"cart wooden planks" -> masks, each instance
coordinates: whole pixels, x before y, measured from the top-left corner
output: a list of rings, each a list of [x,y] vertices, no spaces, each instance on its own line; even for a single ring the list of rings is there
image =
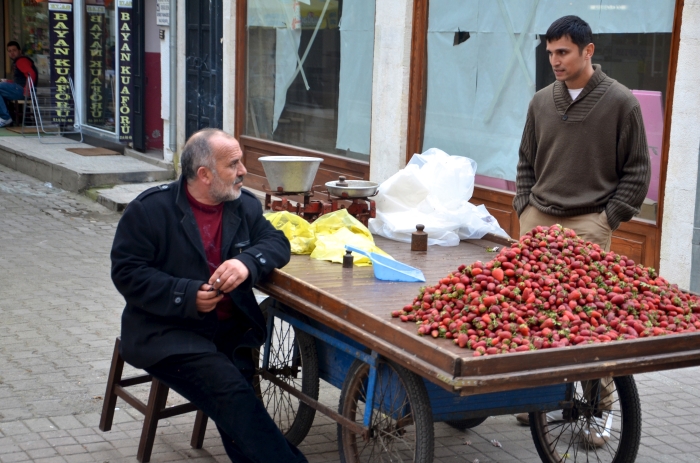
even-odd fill
[[[356,267],[345,269],[339,264],[311,259],[307,256],[293,256],[289,264],[258,285],[259,289],[308,317],[344,335],[445,389],[461,395],[479,394],[570,382],[609,376],[620,376],[700,365],[700,333],[672,335],[660,337],[483,357],[473,357],[470,350],[458,348],[449,340],[417,336],[414,323],[403,323],[390,317],[390,312],[401,308],[412,301],[423,283],[395,283],[376,280],[371,267]],[[392,241],[377,237],[375,243],[396,259],[423,271],[429,284],[433,284],[460,265],[489,260],[496,255],[488,250],[507,244],[495,236],[488,239],[463,241],[458,247],[431,246],[427,252],[410,252],[410,244]]]

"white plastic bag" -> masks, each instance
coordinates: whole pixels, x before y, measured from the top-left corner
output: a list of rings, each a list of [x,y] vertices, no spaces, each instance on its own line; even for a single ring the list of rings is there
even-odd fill
[[[474,190],[474,181],[476,173],[476,162],[466,157],[452,156],[436,148],[432,148],[424,153],[414,155],[407,166],[381,184],[375,198],[377,217],[369,222],[370,232],[399,241],[409,242],[417,224],[424,224],[429,245],[456,246],[461,239],[470,239],[481,238],[488,232],[508,236],[483,205],[475,206],[469,202]]]

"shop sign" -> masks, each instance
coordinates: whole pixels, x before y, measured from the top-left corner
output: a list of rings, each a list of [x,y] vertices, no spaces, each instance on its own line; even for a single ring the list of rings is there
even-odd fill
[[[51,117],[51,121],[62,125],[74,123],[74,102],[69,79],[73,77],[74,56],[73,15],[72,0],[58,2],[49,2],[49,27],[51,84],[55,89],[55,110]]]
[[[156,9],[157,26],[170,26],[170,0],[157,0]]]
[[[105,55],[104,51],[105,37],[104,38],[106,24],[105,22],[106,12],[104,6],[90,5],[86,5],[87,22],[86,41],[87,45],[88,87],[88,100],[87,123],[90,125],[96,125],[100,126],[104,124],[105,72]]]
[[[132,77],[133,63],[132,59],[133,41],[133,25],[132,0],[118,0],[118,24],[119,46],[118,54],[119,56],[119,80],[118,113],[119,137],[120,141],[133,141],[133,125],[134,85]]]

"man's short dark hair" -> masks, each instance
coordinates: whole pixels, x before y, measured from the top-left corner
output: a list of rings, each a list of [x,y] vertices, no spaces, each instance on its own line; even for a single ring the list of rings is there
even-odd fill
[[[569,15],[558,19],[551,24],[545,35],[546,42],[557,40],[567,35],[575,45],[576,43],[581,53],[588,44],[593,43],[592,31],[588,23],[579,17],[574,15]]]
[[[205,167],[213,171],[215,167],[215,161],[211,147],[210,140],[216,136],[221,136],[225,138],[234,138],[220,129],[210,128],[205,128],[193,134],[184,146],[181,158],[181,164],[182,174],[186,179],[191,180],[195,178],[199,167]]]
[[[9,41],[6,46],[7,49],[9,49],[9,47],[14,46],[19,50],[21,51],[21,48],[18,42],[16,41]]]

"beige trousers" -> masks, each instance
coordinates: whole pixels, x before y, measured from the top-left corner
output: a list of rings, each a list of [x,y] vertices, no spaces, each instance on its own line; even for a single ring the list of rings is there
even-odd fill
[[[554,224],[559,224],[566,228],[571,228],[583,239],[599,245],[606,251],[610,250],[612,234],[612,230],[608,223],[605,211],[598,213],[593,213],[570,217],[559,217],[543,213],[529,204],[519,217],[521,235],[526,233],[536,226],[550,226]]]
[[[543,213],[529,204],[520,216],[520,231],[521,235],[538,226],[550,226],[554,224],[559,224],[566,228],[572,228],[579,237],[601,246],[606,252],[610,250],[612,234],[612,230],[608,223],[605,211],[598,213],[593,213],[570,217],[558,217]],[[600,410],[612,410],[614,384],[611,376],[600,380],[599,406]],[[594,389],[598,389],[596,383],[591,381],[582,381],[583,395],[586,400],[593,402]]]

